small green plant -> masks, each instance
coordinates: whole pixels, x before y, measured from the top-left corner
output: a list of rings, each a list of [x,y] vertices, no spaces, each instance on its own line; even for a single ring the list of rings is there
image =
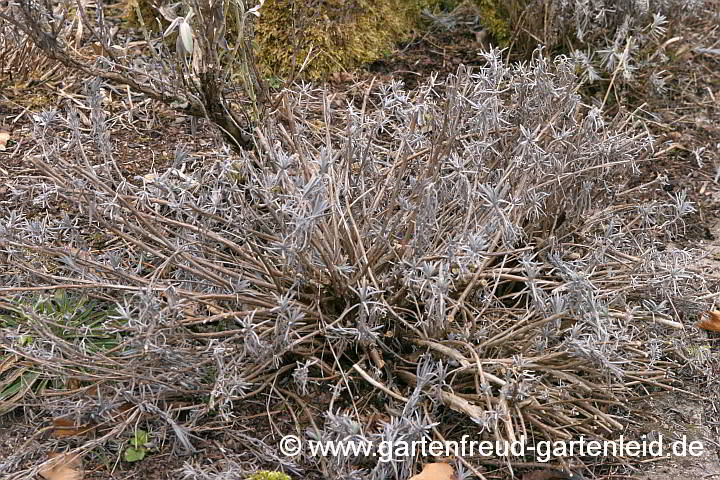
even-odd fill
[[[126,462],[137,462],[143,460],[147,454],[148,451],[149,435],[147,431],[140,429],[136,429],[133,436],[129,441],[129,446],[125,449],[123,457]]]
[[[282,78],[275,76],[271,76],[273,77],[270,77],[266,80],[269,87],[269,88],[274,89],[281,89],[285,82]]]
[[[118,345],[117,336],[105,330],[109,316],[115,313],[112,307],[83,295],[78,295],[62,290],[58,290],[51,295],[43,294],[17,300],[3,305],[0,309],[0,328],[13,333],[11,346],[0,349],[0,415],[9,412],[22,402],[23,397],[31,390],[37,392],[45,388],[52,379],[39,368],[33,366],[17,352],[23,351],[32,356],[43,347],[36,343],[36,339],[48,334],[69,343],[81,343],[87,353],[106,351]]]

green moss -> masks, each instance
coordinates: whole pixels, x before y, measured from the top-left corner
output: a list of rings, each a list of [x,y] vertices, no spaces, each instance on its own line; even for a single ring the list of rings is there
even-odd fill
[[[126,5],[125,14],[125,20],[128,26],[135,28],[139,28],[144,26],[152,31],[157,31],[159,28],[156,20],[155,20],[157,13],[152,5],[151,0],[129,0]]]
[[[418,24],[422,9],[438,2],[430,0],[326,0],[313,5],[297,0],[268,0],[261,10],[261,16],[255,25],[255,38],[258,50],[258,60],[265,75],[285,77],[300,69],[307,57],[308,61],[301,76],[312,79],[321,79],[333,72],[351,69],[380,58],[396,43],[406,38]]]
[[[482,23],[491,35],[495,44],[504,48],[513,44],[514,51],[520,50],[528,53],[533,51],[539,42],[545,42],[552,39],[545,38],[546,33],[544,23],[548,14],[543,8],[551,8],[550,3],[546,7],[532,6],[533,10],[525,11],[530,4],[530,0],[471,0],[477,9]]]
[[[507,10],[506,2],[498,0],[473,0],[478,8],[482,23],[488,30],[497,44],[502,47],[508,46],[512,36],[512,29],[510,16]]]
[[[281,472],[260,471],[247,478],[247,480],[292,480],[290,476],[286,474]]]

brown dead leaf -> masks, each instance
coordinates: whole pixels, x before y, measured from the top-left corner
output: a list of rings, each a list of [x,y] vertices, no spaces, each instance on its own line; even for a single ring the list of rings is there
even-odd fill
[[[56,438],[70,437],[83,435],[93,430],[95,427],[91,424],[76,426],[72,419],[66,417],[64,418],[56,418],[52,420],[53,429],[51,435]]]
[[[141,179],[145,181],[145,182],[152,183],[156,181],[161,178],[161,174],[155,172],[151,172],[139,177]]]
[[[369,352],[372,360],[376,368],[381,371],[385,368],[385,362],[382,355],[382,351],[381,351],[373,345],[372,345]]]
[[[569,475],[562,471],[554,469],[547,469],[543,470],[538,470],[526,473],[523,475],[522,480],[567,480],[570,478]]]
[[[40,475],[47,480],[82,480],[84,476],[83,462],[80,454],[66,453],[53,453],[49,454],[49,459],[56,459],[47,467],[39,471]]]
[[[446,463],[435,462],[437,463],[430,463],[425,465],[423,469],[419,474],[413,476],[408,480],[453,480],[455,479],[453,467]]]
[[[132,413],[134,406],[133,404],[126,402],[121,404],[117,407],[111,412],[109,412],[113,421],[118,422],[124,422],[129,418]]]
[[[5,151],[7,146],[7,142],[9,141],[10,137],[10,133],[6,131],[0,131],[0,151]]]
[[[720,332],[720,311],[707,311],[708,318],[700,321],[695,324],[695,326],[702,329],[711,331]]]
[[[75,390],[81,387],[81,381],[77,378],[73,377],[67,378],[66,385],[69,390]]]
[[[96,383],[86,388],[84,393],[89,396],[92,397],[98,397],[99,393],[99,383]]]
[[[330,77],[331,82],[338,84],[348,83],[352,81],[354,77],[351,73],[347,72],[334,72]]]
[[[201,305],[197,302],[192,301],[190,302],[183,302],[181,307],[183,312],[184,316],[188,319],[194,320],[201,315]]]

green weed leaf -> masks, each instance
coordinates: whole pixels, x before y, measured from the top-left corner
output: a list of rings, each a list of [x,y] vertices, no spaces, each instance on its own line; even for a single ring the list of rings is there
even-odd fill
[[[139,447],[141,448],[127,447],[124,452],[124,460],[127,462],[135,462],[143,460],[145,458],[147,451],[145,448]]]

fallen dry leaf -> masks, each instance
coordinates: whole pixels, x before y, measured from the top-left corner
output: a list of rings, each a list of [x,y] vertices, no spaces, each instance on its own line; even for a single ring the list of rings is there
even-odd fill
[[[334,72],[330,77],[331,82],[336,83],[345,83],[350,82],[353,80],[353,76],[351,73],[347,72]]]
[[[526,473],[523,475],[522,480],[567,480],[571,477],[569,475],[562,471],[554,469],[548,469],[544,470],[538,470]]]
[[[52,459],[57,459],[49,466],[39,471],[40,475],[47,480],[82,480],[84,477],[83,463],[80,454],[66,453],[52,453],[48,456]]]
[[[0,151],[5,151],[7,146],[7,142],[9,141],[10,137],[10,136],[9,132],[5,131],[0,131]]]
[[[413,476],[408,480],[454,480],[454,470],[452,466],[446,463],[441,463],[430,463],[425,465],[423,469],[419,474]]]
[[[68,418],[56,418],[52,420],[53,427],[52,432],[52,436],[56,438],[79,436],[92,431],[95,427],[91,424],[76,426],[73,420]]]
[[[146,174],[141,176],[136,177],[136,178],[141,179],[147,182],[151,183],[157,181],[161,176],[159,173],[155,172],[150,172]]]
[[[700,321],[695,324],[698,328],[711,331],[720,332],[720,311],[707,311],[708,318]]]

